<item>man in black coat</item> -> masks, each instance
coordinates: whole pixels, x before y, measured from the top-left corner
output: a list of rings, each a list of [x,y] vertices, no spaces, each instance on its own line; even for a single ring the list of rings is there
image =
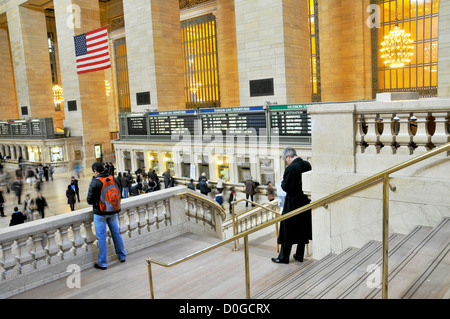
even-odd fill
[[[301,262],[303,261],[305,245],[312,239],[312,232],[311,209],[281,222],[280,227],[278,242],[281,246],[280,252],[278,258],[272,258],[272,262],[288,264],[291,250],[293,244],[297,244],[296,252],[293,258]],[[282,189],[286,192],[286,196],[282,214],[286,214],[311,202],[303,192],[302,187],[302,173],[312,170],[309,162],[305,161],[297,156],[295,149],[288,147],[283,152],[282,156],[288,164],[283,175],[283,180],[281,184]]]

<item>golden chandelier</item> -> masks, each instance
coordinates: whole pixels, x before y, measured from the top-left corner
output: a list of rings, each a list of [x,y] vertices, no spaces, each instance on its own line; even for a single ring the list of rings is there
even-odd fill
[[[62,102],[63,100],[63,89],[58,85],[54,85],[52,89],[53,91],[53,100],[55,104],[58,104]]]
[[[401,29],[396,25],[392,31],[388,35],[384,36],[384,42],[381,43],[382,48],[380,50],[382,54],[381,56],[384,60],[384,64],[392,68],[398,68],[402,67],[406,64],[411,62],[411,58],[413,54],[414,46],[410,34]]]

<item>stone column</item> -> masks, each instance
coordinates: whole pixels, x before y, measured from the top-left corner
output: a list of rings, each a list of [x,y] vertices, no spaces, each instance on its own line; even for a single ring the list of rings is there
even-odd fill
[[[308,12],[306,1],[283,0],[265,1],[250,0],[246,1],[235,1],[236,36],[239,73],[240,105],[263,105],[265,101],[277,102],[278,104],[295,103],[311,100],[309,44]],[[250,97],[250,80],[273,79],[274,95]]]
[[[146,109],[159,110],[180,109],[185,108],[184,97],[184,68],[181,42],[180,19],[179,0],[123,0],[125,24],[125,32],[127,40],[127,53],[131,106],[132,112],[141,112]],[[136,93],[150,92],[150,104],[142,105],[137,105]]]
[[[34,118],[41,118],[54,117],[55,113],[53,101],[52,82],[48,44],[46,22],[44,13],[36,11],[20,6],[16,6],[7,11],[8,26],[13,62],[16,90],[20,116],[24,115],[22,108],[26,106],[28,115]]]
[[[89,167],[95,160],[94,144],[102,144],[103,158],[108,162],[113,154],[109,136],[109,126],[107,101],[105,89],[105,71],[96,71],[77,75],[74,42],[74,36],[91,31],[101,27],[99,5],[97,1],[79,0],[60,0],[54,2],[56,25],[58,36],[58,43],[62,85],[64,92],[64,99],[65,117],[64,126],[70,128],[72,136],[83,136],[83,158],[86,162],[84,167]],[[76,101],[76,110],[68,111],[68,101]]]
[[[369,15],[366,9],[370,4],[369,0],[358,1],[346,0],[339,1],[321,0],[318,7],[319,27],[321,87],[322,101],[339,101],[365,99],[372,99],[371,36],[371,30],[366,24],[366,19]]]
[[[450,35],[448,31],[450,27],[450,2],[446,1],[440,1],[439,6],[438,33],[438,59],[439,63],[438,78],[438,97],[450,97]]]
[[[17,119],[19,118],[17,100],[15,92],[14,82],[14,78],[12,62],[10,48],[8,34],[8,30],[0,28],[0,99],[2,102],[0,105],[0,120]]]

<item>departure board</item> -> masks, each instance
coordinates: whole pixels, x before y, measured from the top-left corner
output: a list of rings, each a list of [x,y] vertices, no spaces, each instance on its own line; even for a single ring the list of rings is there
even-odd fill
[[[152,112],[148,114],[149,117],[150,135],[165,136],[170,136],[173,134],[187,134],[194,135],[194,129],[195,121],[197,118],[197,110],[181,110],[179,111],[174,111]]]
[[[127,118],[128,130],[128,134],[131,135],[147,135],[147,120],[145,114],[137,114]]]
[[[283,106],[270,106],[270,117],[271,133],[282,137],[295,136],[311,136],[311,128],[310,117],[307,112],[306,105],[285,105]]]
[[[0,135],[3,136],[9,136],[11,134],[10,131],[10,126],[8,122],[1,122],[0,125]]]
[[[251,135],[256,133],[258,136],[261,128],[266,128],[266,116],[263,107],[239,107],[235,108],[228,108],[206,109],[200,110],[203,134],[220,134],[224,135],[228,134],[237,135]]]
[[[14,121],[16,122],[11,122],[11,127],[12,135],[30,135],[30,132],[29,123],[25,121]]]

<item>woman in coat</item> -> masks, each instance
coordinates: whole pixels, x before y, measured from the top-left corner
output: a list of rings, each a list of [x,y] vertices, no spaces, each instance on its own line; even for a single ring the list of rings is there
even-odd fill
[[[280,226],[278,242],[281,246],[281,249],[278,258],[271,258],[274,263],[289,263],[290,252],[293,244],[297,244],[296,252],[293,258],[301,262],[303,261],[305,245],[312,239],[312,232],[311,209],[295,216],[280,222]],[[281,187],[286,192],[286,196],[282,214],[286,214],[311,202],[303,192],[302,187],[302,173],[312,170],[309,162],[305,161],[297,156],[295,149],[288,147],[283,152],[283,157],[289,165],[285,170]]]
[[[71,211],[74,211],[75,209],[75,198],[76,194],[71,185],[68,185],[66,192],[66,196],[68,200],[68,204],[70,205]]]

